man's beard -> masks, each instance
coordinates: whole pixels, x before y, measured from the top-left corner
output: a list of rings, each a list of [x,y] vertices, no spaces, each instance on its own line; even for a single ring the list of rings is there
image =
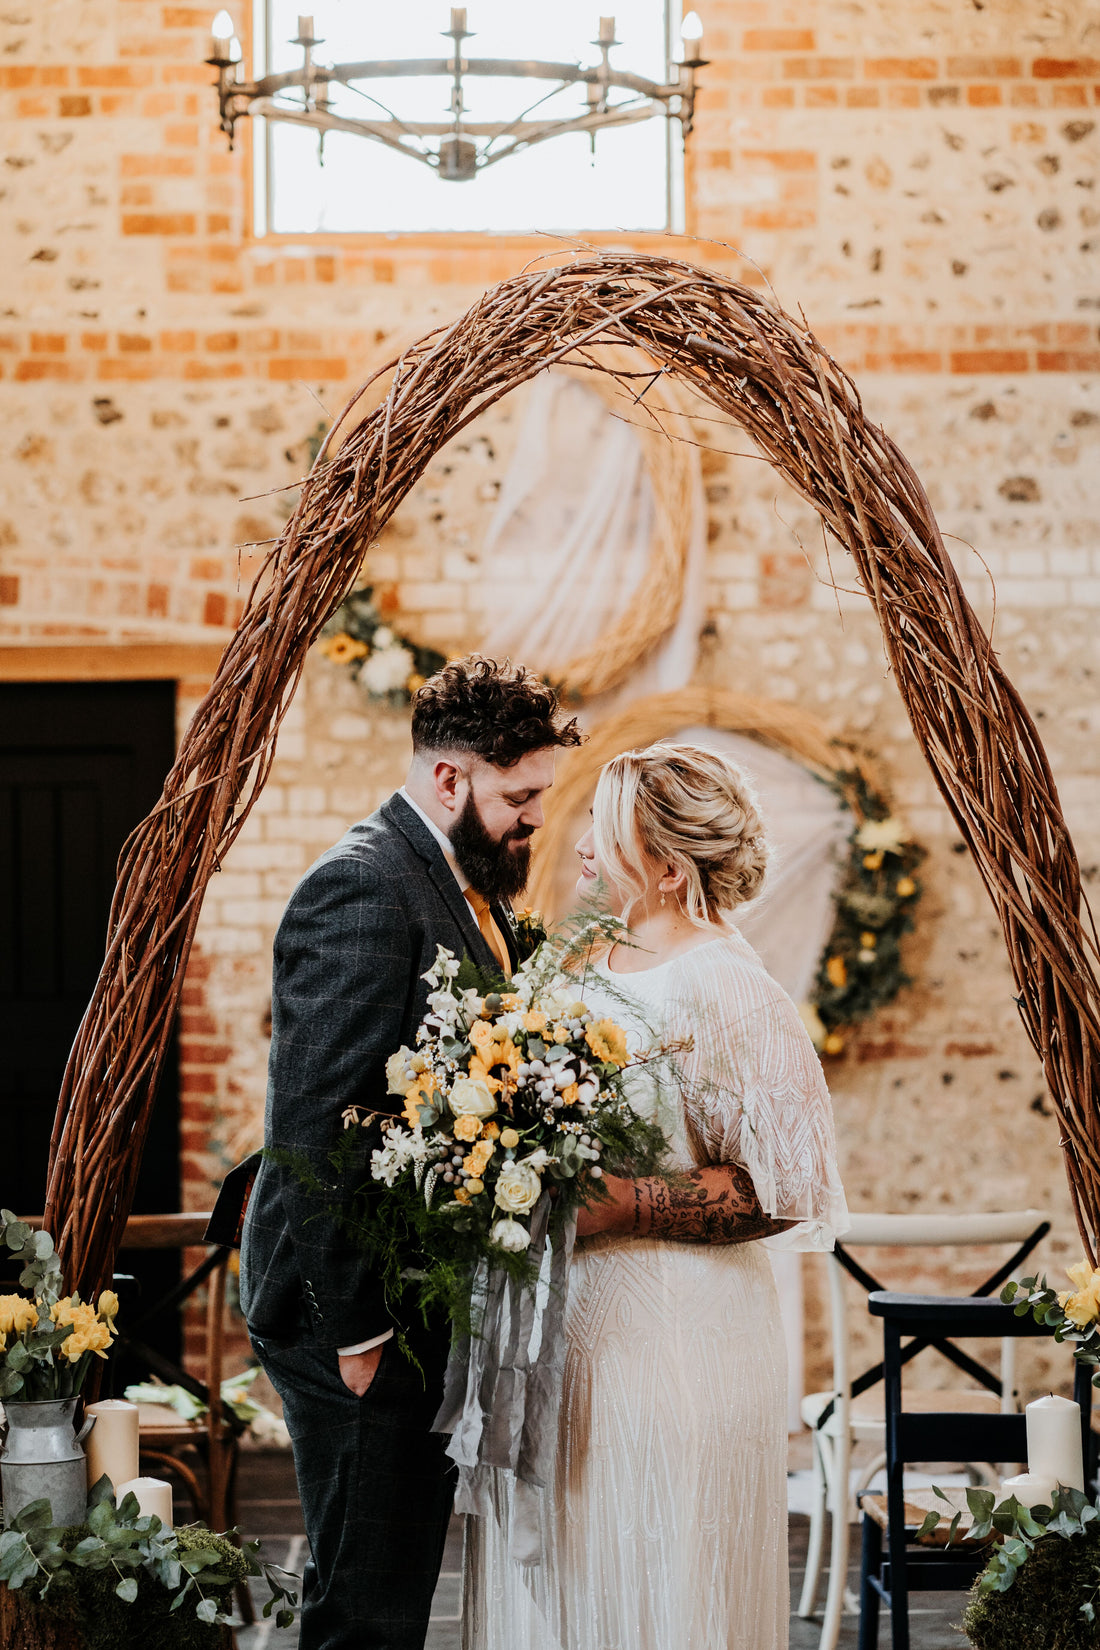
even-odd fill
[[[506,902],[523,891],[528,879],[531,854],[530,837],[535,827],[519,824],[514,826],[498,841],[494,840],[483,824],[471,790],[450,831],[450,841],[457,863],[475,890],[491,903]]]

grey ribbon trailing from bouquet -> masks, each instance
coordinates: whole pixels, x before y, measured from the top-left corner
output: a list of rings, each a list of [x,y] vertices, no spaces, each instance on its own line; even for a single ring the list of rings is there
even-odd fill
[[[510,1555],[518,1563],[530,1565],[540,1562],[540,1491],[550,1483],[554,1471],[565,1356],[564,1318],[570,1262],[576,1233],[575,1211],[548,1237],[552,1202],[544,1190],[531,1215],[529,1256],[542,1261],[537,1285],[518,1284],[501,1269],[479,1262],[473,1281],[474,1336],[454,1339],[445,1376],[443,1401],[431,1430],[452,1435],[446,1453],[460,1468],[454,1510],[488,1517],[493,1511],[492,1476],[495,1470],[506,1470],[515,1477]]]

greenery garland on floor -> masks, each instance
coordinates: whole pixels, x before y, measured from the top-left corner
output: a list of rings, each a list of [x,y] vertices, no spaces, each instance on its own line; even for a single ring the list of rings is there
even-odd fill
[[[345,667],[371,700],[399,708],[410,704],[416,692],[426,679],[446,663],[446,656],[436,650],[421,646],[398,632],[388,624],[375,601],[372,586],[363,586],[350,594],[322,630],[321,651],[332,663]]]
[[[925,850],[910,839],[900,821],[891,814],[887,801],[858,769],[838,771],[832,784],[857,821],[849,837],[846,862],[835,896],[835,918],[803,1016],[819,1052],[838,1056],[845,1048],[845,1031],[891,1001],[910,980],[901,965],[901,937],[914,928],[913,912],[923,889],[914,874],[925,857]]]

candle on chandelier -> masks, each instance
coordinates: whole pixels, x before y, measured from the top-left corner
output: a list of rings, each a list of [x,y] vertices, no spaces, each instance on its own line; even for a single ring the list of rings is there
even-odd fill
[[[314,37],[314,19],[312,15],[299,15],[297,20],[299,39],[312,41]]]
[[[681,27],[681,36],[685,49],[685,59],[698,61],[702,56],[703,28],[701,20],[697,12],[691,11],[684,17]]]
[[[1076,1402],[1057,1395],[1047,1395],[1028,1404],[1025,1409],[1029,1472],[1079,1490],[1084,1490],[1084,1479],[1080,1406]]]
[[[235,33],[232,17],[224,8],[216,14],[211,25],[210,58],[217,62],[231,62],[231,43]]]
[[[615,44],[615,16],[601,16],[599,20],[599,29],[598,40],[601,45]]]
[[[467,11],[466,7],[451,7],[451,21],[450,34],[466,34]]]

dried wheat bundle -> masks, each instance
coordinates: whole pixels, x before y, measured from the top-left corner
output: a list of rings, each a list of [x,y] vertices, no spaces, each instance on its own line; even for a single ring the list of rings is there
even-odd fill
[[[1041,1057],[1058,1118],[1079,1227],[1091,1260],[1100,1223],[1100,1000],[1095,933],[1084,929],[1078,867],[1039,734],[967,602],[919,480],[889,436],[866,419],[856,387],[806,328],[759,294],[713,272],[665,258],[582,252],[566,265],[522,274],[489,290],[456,323],[435,330],[401,355],[384,402],[359,419],[357,392],[320,454],[190,727],[157,807],[132,836],[122,856],[105,963],[66,1070],[53,1139],[47,1215],[74,1287],[93,1292],[110,1270],[130,1205],[153,1099],[206,883],[238,833],[271,767],[275,736],[319,629],[352,585],[370,544],[437,451],[496,400],[557,361],[606,370],[602,346],[634,346],[657,363],[648,378],[625,377],[639,416],[661,405],[661,376],[670,374],[745,431],[764,455],[811,504],[847,553],[881,623],[887,654],[915,733],[957,826],[973,855],[1000,918],[1028,1035]]]

